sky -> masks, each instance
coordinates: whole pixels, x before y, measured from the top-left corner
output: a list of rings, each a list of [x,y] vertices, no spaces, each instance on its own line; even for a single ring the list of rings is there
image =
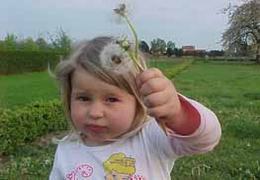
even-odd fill
[[[222,34],[228,26],[228,17],[220,12],[230,4],[237,4],[240,0],[123,0],[30,0],[0,0],[0,39],[4,39],[7,33],[14,33],[20,38],[34,37],[32,38],[43,37],[46,39],[52,34],[56,34],[60,27],[74,40],[90,39],[100,35],[119,36],[127,36],[131,38],[131,33],[125,23],[119,23],[118,17],[113,13],[113,9],[117,7],[119,3],[126,3],[129,10],[129,16],[136,29],[140,40],[144,40],[149,44],[154,38],[160,38],[166,41],[171,41],[175,42],[176,46],[180,47],[188,45],[193,45],[198,49],[204,49],[208,50],[219,49],[223,49],[220,42]]]

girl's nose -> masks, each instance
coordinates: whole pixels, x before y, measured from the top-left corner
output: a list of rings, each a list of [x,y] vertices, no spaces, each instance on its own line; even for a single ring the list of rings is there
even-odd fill
[[[96,120],[102,118],[104,115],[104,109],[103,105],[99,102],[94,102],[87,108],[89,108],[88,111],[88,115],[91,119]]]

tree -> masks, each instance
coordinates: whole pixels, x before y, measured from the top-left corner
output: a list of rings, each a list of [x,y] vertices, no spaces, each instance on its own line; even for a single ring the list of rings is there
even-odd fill
[[[224,10],[225,14],[227,11],[229,14],[229,26],[227,30],[223,33],[222,38],[222,42],[225,49],[229,52],[234,53],[240,55],[247,55],[252,49],[256,57],[256,61],[260,64],[260,4],[259,0],[246,0],[242,5],[238,6],[231,6]]]
[[[174,54],[175,44],[174,42],[170,41],[168,41],[167,44],[167,48],[166,53],[168,57],[169,57]]]
[[[4,41],[0,40],[0,51],[5,49]]]
[[[160,55],[165,54],[166,50],[166,43],[163,39],[157,38],[158,39],[153,39],[151,42],[151,48],[150,50],[152,54]]]
[[[20,45],[20,49],[22,50],[29,51],[38,51],[39,49],[37,45],[31,37],[26,38],[25,40],[21,41]]]
[[[62,28],[60,28],[57,32],[57,33],[53,39],[53,36],[50,36],[50,39],[55,50],[56,50],[63,53],[68,54],[69,54],[70,50],[71,50],[71,46],[72,40],[70,38]]]
[[[49,45],[48,44],[44,38],[40,37],[38,38],[37,39],[35,42],[37,45],[40,51],[41,50],[46,51],[50,49]]]
[[[179,48],[174,48],[174,54],[178,57],[179,57],[183,56],[183,52],[182,48],[177,49]]]
[[[4,43],[4,49],[7,50],[16,50],[17,46],[17,39],[18,39],[16,35],[14,34],[10,34],[8,33],[4,40],[3,45]]]
[[[149,46],[145,41],[141,41],[139,47],[142,52],[150,53],[149,52]]]

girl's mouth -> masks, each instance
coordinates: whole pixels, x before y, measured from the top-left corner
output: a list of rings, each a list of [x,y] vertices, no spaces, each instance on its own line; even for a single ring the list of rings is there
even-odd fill
[[[106,131],[108,129],[104,126],[94,125],[87,125],[86,127],[88,131],[90,131],[96,133],[102,133]]]

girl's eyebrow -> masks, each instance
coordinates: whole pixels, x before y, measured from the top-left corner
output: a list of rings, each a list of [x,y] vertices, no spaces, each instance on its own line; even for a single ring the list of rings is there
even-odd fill
[[[120,94],[112,93],[107,93],[104,95],[108,96],[117,97],[121,97],[121,95]]]
[[[77,96],[82,95],[88,95],[90,93],[87,92],[79,91],[76,91],[72,92],[72,95],[76,96],[75,95]]]
[[[74,89],[76,90],[72,91],[72,95],[77,96],[82,95],[86,95],[84,96],[88,95],[95,94],[95,92],[93,92],[90,90]],[[116,97],[120,98],[123,97],[123,93],[122,95],[121,93],[107,90],[108,91],[103,92],[102,95],[105,96],[109,96]]]

